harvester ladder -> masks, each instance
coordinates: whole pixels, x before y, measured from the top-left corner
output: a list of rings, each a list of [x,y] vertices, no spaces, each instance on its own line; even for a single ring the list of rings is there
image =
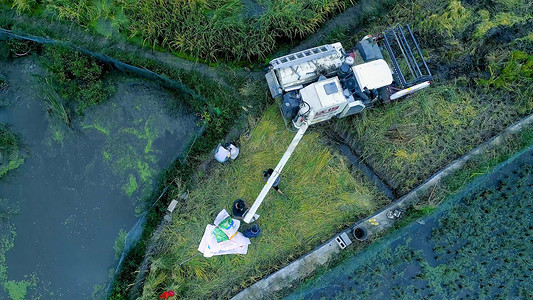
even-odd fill
[[[271,69],[276,69],[288,67],[300,64],[309,61],[317,59],[331,55],[336,53],[337,51],[333,46],[328,44],[294,53],[275,59],[270,62]]]

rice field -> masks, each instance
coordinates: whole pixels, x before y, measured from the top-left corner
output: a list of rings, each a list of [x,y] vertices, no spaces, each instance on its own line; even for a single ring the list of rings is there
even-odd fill
[[[236,161],[217,166],[197,183],[196,188],[190,191],[188,199],[179,205],[173,216],[173,220],[156,239],[155,248],[160,250],[153,258],[149,274],[145,281],[142,299],[152,299],[164,290],[173,289],[179,297],[196,298],[226,298],[288,263],[329,238],[339,230],[383,206],[387,201],[370,183],[363,179],[359,173],[352,173],[343,158],[324,145],[319,134],[312,131],[305,136],[286,166],[281,176],[280,187],[285,197],[271,190],[258,212],[261,216],[257,222],[262,230],[261,236],[253,240],[246,255],[233,255],[205,258],[201,255],[185,261],[198,253],[197,248],[207,224],[212,223],[215,216],[222,208],[231,211],[231,205],[236,198],[241,198],[252,204],[264,184],[261,171],[276,165],[292,139],[293,133],[286,130],[277,107],[271,106],[254,126],[249,139],[241,138],[241,153]]]
[[[222,58],[236,61],[264,58],[276,49],[280,42],[299,40],[314,32],[332,15],[342,10],[353,1],[347,0],[334,0],[330,1],[316,0],[299,1],[295,0],[218,0],[214,1],[198,0],[188,1],[165,0],[161,1],[149,0],[133,1],[127,0],[77,1],[51,0],[39,5],[37,1],[17,0],[11,1],[5,0],[1,2],[5,3],[20,13],[38,13],[44,16],[65,21],[73,21],[106,36],[123,35],[150,47],[162,47],[192,58],[198,58],[214,61]]]
[[[346,259],[336,267],[306,282],[287,299],[317,299],[323,297],[342,299],[356,298],[361,299],[392,298],[414,299],[431,298],[454,299],[458,298],[489,299],[528,299],[533,296],[530,288],[532,284],[531,269],[532,261],[531,220],[533,189],[533,147],[494,169],[487,175],[478,179],[450,199],[432,215],[417,222]]]

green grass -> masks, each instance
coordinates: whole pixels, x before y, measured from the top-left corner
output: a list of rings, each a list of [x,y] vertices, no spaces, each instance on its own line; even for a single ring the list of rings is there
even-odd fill
[[[365,24],[365,32],[380,32],[395,23],[410,23],[417,36],[435,78],[429,88],[401,101],[365,112],[361,115],[340,120],[333,125],[336,131],[351,136],[351,144],[359,153],[395,191],[396,195],[403,195],[453,160],[464,154],[522,117],[533,112],[533,56],[529,54],[533,45],[530,36],[533,31],[533,17],[527,13],[531,7],[528,1],[498,1],[494,6],[485,1],[470,5],[453,0],[441,3],[425,0],[418,0],[407,4],[398,4],[388,15]],[[347,36],[342,45],[351,45],[361,38],[362,34]]]
[[[312,33],[331,16],[353,2],[349,0],[334,0],[330,1],[314,0],[257,1],[223,0],[210,1],[200,0],[189,1],[151,0],[132,1],[124,0],[80,1],[50,0],[38,5],[33,1],[4,1],[20,13],[40,12],[44,16],[78,23],[108,37],[114,34],[122,34],[133,40],[137,40],[148,46],[161,47],[180,53],[180,56],[189,56],[214,61],[221,58],[239,61],[265,57],[269,53],[276,49],[280,42],[302,38]]]
[[[50,78],[45,78],[42,85],[41,90],[42,90],[47,107],[47,111],[51,114],[56,116],[65,124],[70,127],[71,125],[71,119],[69,111],[65,106],[64,102],[56,92],[54,87]]]
[[[261,120],[254,126],[249,140],[242,139],[241,155],[236,161],[215,167],[210,174],[199,181],[195,189],[191,190],[187,201],[179,205],[171,225],[165,228],[155,243],[161,251],[153,259],[149,276],[145,281],[143,298],[152,299],[164,289],[172,289],[182,296],[190,298],[229,297],[239,290],[284,265],[329,238],[341,229],[382,206],[387,201],[370,184],[359,177],[352,175],[344,159],[329,150],[320,140],[320,134],[310,131],[304,138],[294,153],[283,172],[280,187],[287,196],[281,196],[274,192],[269,194],[258,212],[261,216],[258,222],[262,229],[262,235],[252,241],[247,255],[241,256],[234,255],[209,258],[197,257],[180,267],[179,263],[196,254],[198,245],[207,224],[212,223],[214,216],[223,208],[229,211],[234,200],[240,196],[251,204],[263,186],[262,171],[276,165],[294,135],[286,130],[277,108],[273,106],[267,110]]]

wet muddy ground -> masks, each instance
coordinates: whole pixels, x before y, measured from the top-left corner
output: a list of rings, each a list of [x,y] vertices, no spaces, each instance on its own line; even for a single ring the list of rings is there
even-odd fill
[[[4,245],[0,255],[3,270],[0,275],[4,296],[25,295],[30,298],[41,295],[45,298],[90,298],[95,285],[105,283],[115,263],[113,246],[120,229],[128,230],[136,221],[135,208],[139,212],[145,198],[150,195],[162,170],[184,151],[199,129],[198,119],[193,111],[180,104],[179,96],[164,89],[152,82],[116,74],[108,81],[115,85],[115,94],[104,103],[85,111],[85,115],[74,118],[71,129],[46,112],[38,77],[47,75],[35,57],[0,62],[0,72],[10,85],[0,96],[9,103],[0,110],[0,122],[11,124],[13,131],[21,137],[27,156],[23,165],[0,179],[0,197],[3,211],[18,212],[2,218],[1,238]]]
[[[378,299],[401,298],[409,299],[436,298],[443,299],[482,298],[525,299],[532,297],[532,259],[533,247],[531,242],[533,203],[533,146],[518,157],[481,179],[444,204],[432,215],[413,224],[358,253],[352,255],[337,266],[311,279],[290,295],[287,299],[312,299],[333,298],[348,299],[359,298]]]

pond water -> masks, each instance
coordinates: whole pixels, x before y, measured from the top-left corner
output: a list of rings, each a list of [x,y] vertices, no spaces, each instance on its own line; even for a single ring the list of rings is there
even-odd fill
[[[533,299],[533,256],[533,245],[531,236],[533,229],[533,146],[476,181],[462,192],[446,202],[433,214],[391,235],[361,251],[351,254],[336,266],[308,280],[286,299],[320,299],[324,298],[347,299],[389,299],[393,298],[412,299],[434,298],[439,299],[494,299]]]
[[[46,75],[35,57],[0,62],[0,74],[7,79],[10,88],[0,92],[0,97],[9,104],[0,109],[0,123],[12,124],[12,130],[22,138],[26,158],[23,165],[0,179],[1,211],[18,212],[1,216],[0,280],[4,288],[0,298],[14,297],[77,298],[90,298],[95,286],[105,284],[116,262],[113,247],[120,229],[129,230],[135,223],[144,199],[151,194],[162,170],[186,149],[199,130],[197,115],[181,103],[180,96],[161,87],[155,83],[128,76],[113,74],[111,80],[115,86],[115,91],[108,101],[86,111],[84,116],[74,117],[72,130],[47,113],[37,77]]]

